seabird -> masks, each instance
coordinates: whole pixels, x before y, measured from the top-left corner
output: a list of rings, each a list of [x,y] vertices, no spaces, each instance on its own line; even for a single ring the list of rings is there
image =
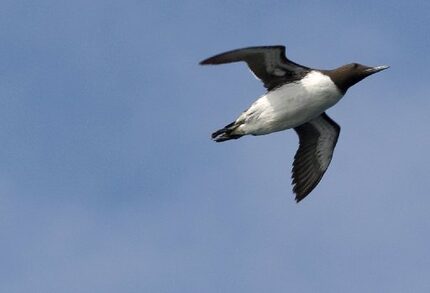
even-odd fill
[[[296,195],[295,199],[298,203],[309,194],[318,184],[329,166],[340,131],[340,126],[327,115],[325,111],[336,104],[345,94],[349,88],[368,76],[388,68],[388,65],[371,67],[355,63],[347,64],[332,70],[323,70],[315,69],[298,64],[288,59],[285,55],[285,46],[260,46],[238,49],[216,55],[200,62],[201,65],[230,63],[244,61],[255,76],[263,82],[267,92],[257,100],[233,122],[212,134],[212,139],[219,142],[240,138],[245,135],[263,135],[288,129],[293,128],[299,136],[299,147],[295,155],[292,171],[292,177],[293,191]]]

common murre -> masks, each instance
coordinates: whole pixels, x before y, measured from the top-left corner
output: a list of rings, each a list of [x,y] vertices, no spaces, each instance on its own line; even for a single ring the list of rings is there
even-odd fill
[[[345,94],[349,88],[368,76],[388,68],[388,65],[371,67],[355,63],[347,64],[333,70],[322,70],[310,68],[293,62],[285,57],[285,46],[262,46],[244,48],[230,51],[213,56],[200,62],[201,65],[214,64],[220,64],[244,61],[256,77],[263,82],[268,91],[256,101],[233,122],[213,133],[212,138],[217,142],[240,138],[245,135],[262,135],[293,128],[299,136],[299,147],[294,157],[292,176],[293,191],[296,195],[295,199],[298,203],[309,194],[318,184],[330,164],[335,146],[340,132],[340,126],[324,112],[337,103]]]

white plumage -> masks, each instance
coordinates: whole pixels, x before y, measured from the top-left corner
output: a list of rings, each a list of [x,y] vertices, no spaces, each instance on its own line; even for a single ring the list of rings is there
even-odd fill
[[[250,108],[241,114],[236,121],[236,125],[240,125],[235,131],[236,134],[247,135],[245,134],[261,135],[296,127],[316,117],[335,104],[341,99],[343,95],[329,77],[317,71],[310,71],[304,78],[296,82],[286,84],[265,94],[252,104]]]

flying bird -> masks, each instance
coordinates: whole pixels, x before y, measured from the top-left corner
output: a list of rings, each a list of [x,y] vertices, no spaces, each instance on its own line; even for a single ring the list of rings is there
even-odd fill
[[[309,194],[317,185],[326,171],[331,161],[334,149],[340,133],[340,126],[327,115],[325,111],[336,104],[345,94],[350,87],[367,77],[388,68],[386,65],[371,67],[355,63],[347,64],[332,70],[325,70],[315,69],[298,64],[288,59],[285,55],[285,46],[261,46],[238,49],[222,53],[201,61],[200,65],[230,63],[244,61],[255,76],[262,81],[268,92],[259,98],[233,122],[216,131],[212,135],[212,139],[219,142],[240,138],[245,135],[263,135],[288,129],[293,128],[299,137],[299,147],[295,155],[292,170],[292,183],[296,201],[299,202]]]

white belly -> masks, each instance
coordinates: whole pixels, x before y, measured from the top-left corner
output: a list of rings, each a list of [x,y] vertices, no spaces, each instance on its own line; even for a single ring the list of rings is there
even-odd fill
[[[308,75],[298,82],[286,84],[266,94],[253,103],[250,108],[246,111],[236,120],[238,124],[241,124],[235,132],[243,134],[247,134],[260,135],[283,130],[301,125],[316,117],[339,101],[343,95],[329,77],[317,71],[311,71]]]

